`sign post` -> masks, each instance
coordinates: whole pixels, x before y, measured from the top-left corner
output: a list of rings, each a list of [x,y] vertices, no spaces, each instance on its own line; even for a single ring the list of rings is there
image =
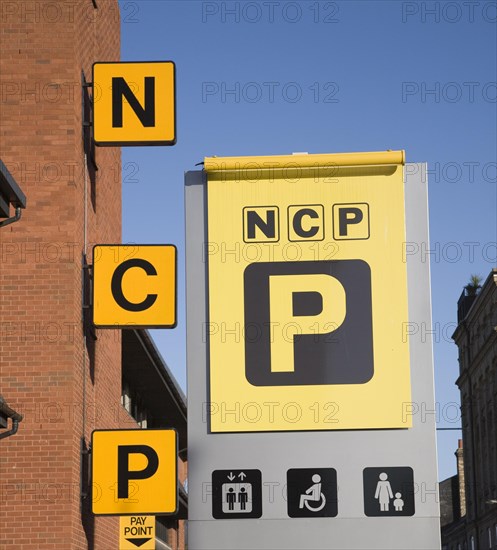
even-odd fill
[[[439,529],[434,418],[417,415],[417,403],[434,410],[431,343],[414,339],[409,323],[431,322],[428,266],[405,254],[406,242],[427,242],[426,182],[421,180],[420,165],[405,165],[403,151],[382,153],[205,159],[205,171],[186,175],[187,234],[187,302],[189,442],[189,546],[194,549],[215,548],[432,549],[439,545]],[[258,471],[258,477],[240,484],[237,474]],[[249,489],[253,498],[242,510]]]

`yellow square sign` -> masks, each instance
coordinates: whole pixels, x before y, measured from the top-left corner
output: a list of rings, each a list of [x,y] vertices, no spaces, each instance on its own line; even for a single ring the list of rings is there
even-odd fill
[[[152,430],[137,430],[94,430],[92,436],[92,510],[95,515],[130,515],[153,514],[176,514],[178,501],[177,470],[177,433],[174,429]]]
[[[206,159],[208,216],[208,259],[209,411],[211,432],[237,432],[395,428],[411,427],[405,416],[405,404],[411,401],[409,344],[402,332],[408,317],[406,265],[402,253],[405,236],[403,164],[398,161],[372,167],[375,154],[367,154],[362,166],[357,154],[355,166],[336,166],[333,155],[274,157],[216,158]],[[389,159],[396,152],[383,154]]]
[[[176,326],[177,264],[177,253],[175,245],[96,245],[93,249],[93,317],[95,326],[102,328],[139,328],[143,327],[172,328]]]
[[[158,62],[98,62],[93,65],[93,115],[94,137],[96,145],[120,146],[133,145],[172,145],[176,144],[175,67],[173,61],[162,61]]]
[[[119,550],[135,550],[139,548],[142,550],[155,550],[155,516],[120,516]]]

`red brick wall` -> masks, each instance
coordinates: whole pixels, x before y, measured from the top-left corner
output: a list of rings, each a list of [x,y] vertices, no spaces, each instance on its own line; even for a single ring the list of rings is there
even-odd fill
[[[93,365],[84,346],[81,318],[82,304],[82,255],[84,247],[85,173],[81,132],[81,70],[91,81],[91,66],[94,61],[119,60],[120,28],[117,0],[98,0],[96,10],[91,0],[1,1],[0,7],[0,156],[27,196],[28,206],[19,222],[0,229],[0,390],[9,405],[24,415],[18,434],[0,441],[0,546],[2,550],[87,549],[108,550],[118,547],[118,518],[94,518],[86,513],[81,521],[79,492],[80,474],[80,444],[83,434],[88,442],[92,429],[130,426],[129,422],[120,422],[120,340],[116,330],[98,331]],[[121,242],[121,179],[120,150],[116,148],[97,149],[96,200],[87,199],[88,218],[87,239],[88,244]]]
[[[172,549],[174,550],[182,550],[187,548],[186,526],[186,522],[182,520],[178,521],[177,538],[177,546]],[[187,460],[183,460],[180,458],[178,458],[178,474],[179,480],[183,485],[188,476],[188,464]]]

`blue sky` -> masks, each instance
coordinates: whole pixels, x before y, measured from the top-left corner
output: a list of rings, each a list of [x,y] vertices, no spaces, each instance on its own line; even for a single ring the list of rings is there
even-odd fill
[[[296,151],[319,153],[405,149],[408,162],[428,162],[431,254],[418,250],[431,264],[436,398],[439,409],[439,427],[460,426],[454,403],[459,403],[457,349],[450,338],[455,326],[457,298],[473,272],[485,278],[497,263],[497,146],[496,139],[497,117],[497,8],[495,2],[310,1],[290,2],[282,0],[263,2],[121,1],[122,61],[173,60],[177,67],[177,145],[173,147],[123,147],[123,242],[177,244],[179,252],[179,324],[175,330],[152,331],[156,343],[182,387],[186,388],[184,281],[184,221],[183,174],[206,156],[289,154]],[[455,474],[455,452],[460,431],[438,431],[439,479]]]

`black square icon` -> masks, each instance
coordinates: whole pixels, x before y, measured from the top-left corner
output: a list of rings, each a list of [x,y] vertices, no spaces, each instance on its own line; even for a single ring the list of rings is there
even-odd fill
[[[328,261],[264,262],[250,264],[244,271],[245,374],[249,383],[255,386],[325,385],[334,384],[362,384],[368,382],[374,375],[371,274],[370,266],[364,260],[332,260]]]
[[[414,495],[414,478],[413,469],[409,467],[372,467],[363,469],[364,503],[364,507],[365,515],[375,517],[387,516],[391,517],[396,516],[413,516],[415,512]]]
[[[261,471],[254,469],[247,469],[243,470],[217,470],[212,472],[212,514],[215,519],[260,518],[262,514],[262,492]]]
[[[287,507],[289,517],[334,517],[338,514],[337,489],[337,477],[336,470],[332,468],[307,468],[305,469],[291,469],[287,471]]]

